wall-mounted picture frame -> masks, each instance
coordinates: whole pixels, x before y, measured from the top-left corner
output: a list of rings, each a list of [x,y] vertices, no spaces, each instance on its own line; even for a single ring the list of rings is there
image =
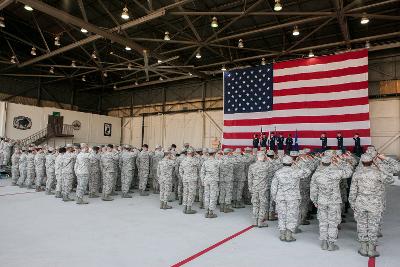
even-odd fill
[[[112,130],[112,124],[110,123],[104,123],[104,136],[111,136]]]

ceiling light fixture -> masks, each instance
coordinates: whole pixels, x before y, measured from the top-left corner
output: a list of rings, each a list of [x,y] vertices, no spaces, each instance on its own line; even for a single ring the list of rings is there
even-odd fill
[[[225,66],[226,65],[222,65],[221,71],[226,71],[227,70]]]
[[[163,77],[160,76],[159,79],[161,81],[163,81]]]
[[[365,44],[365,48],[370,48],[370,42],[367,40]]]
[[[266,65],[266,61],[265,58],[262,58],[261,63],[261,65]]]
[[[123,9],[123,11],[121,15],[121,18],[125,20],[127,20],[131,17],[129,15],[127,6],[126,5]]]
[[[217,18],[215,16],[212,18],[211,27],[213,28],[217,28],[219,26],[218,23]]]
[[[10,62],[13,64],[16,64],[16,56],[13,55],[11,58]]]
[[[169,33],[167,30],[165,33],[164,40],[169,41],[170,39]]]
[[[84,82],[86,81],[86,77],[87,76],[83,75],[81,80]]]
[[[103,71],[103,76],[106,77],[108,77],[108,75],[106,71],[104,73]]]
[[[158,59],[157,62],[159,64],[163,63],[162,62],[162,60]]]
[[[190,76],[194,75],[190,72],[187,74]]]
[[[76,61],[74,59],[71,64],[71,66],[75,68],[76,66]]]
[[[55,36],[54,43],[55,46],[60,46],[61,45],[60,42],[60,36]]]
[[[138,81],[135,81],[134,85],[135,83],[135,85],[139,85]]]
[[[34,47],[32,47],[31,51],[31,55],[36,56],[36,48]]]
[[[131,51],[131,48],[128,46],[126,46],[125,49],[127,51]]]
[[[49,71],[51,74],[54,74],[54,67],[52,66]]]
[[[93,59],[97,59],[97,56],[95,51],[93,51],[91,56]]]
[[[312,50],[310,50],[308,56],[309,58],[314,57],[314,54]]]
[[[0,16],[0,27],[5,28],[5,21],[4,17]]]
[[[239,39],[238,43],[238,47],[240,48],[244,48],[244,44],[242,39]]]
[[[297,24],[295,27],[294,25],[293,34],[292,32],[293,36],[298,36],[300,34],[299,31]]]
[[[81,28],[81,32],[84,33],[88,33],[88,30],[84,29],[86,28]]]
[[[364,12],[360,22],[362,24],[368,24],[369,23],[369,19],[365,14]]]
[[[130,62],[128,65],[128,70],[131,70],[132,68],[132,64]]]
[[[29,11],[33,11],[33,8],[30,6],[29,5],[25,5],[24,8],[25,10]]]
[[[113,86],[113,89],[117,89],[117,87],[115,83]]]
[[[202,56],[199,50],[196,54],[196,58],[199,59],[201,59]]]
[[[282,10],[282,6],[280,2],[280,0],[275,0],[274,11],[281,11]]]

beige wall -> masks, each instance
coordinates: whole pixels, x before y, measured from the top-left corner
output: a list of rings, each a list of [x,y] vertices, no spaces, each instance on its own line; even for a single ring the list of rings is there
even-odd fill
[[[9,137],[13,139],[23,139],[39,131],[47,126],[48,115],[50,115],[55,111],[60,112],[64,119],[64,124],[72,124],[73,121],[77,120],[81,122],[81,128],[78,130],[74,130],[74,138],[70,139],[58,138],[49,140],[49,144],[54,145],[58,145],[72,142],[75,143],[81,143],[83,142],[91,144],[106,144],[108,143],[119,144],[121,137],[121,119],[119,118],[94,114],[54,108],[31,106],[4,102],[0,102],[0,118],[1,122],[0,131],[1,135]],[[13,128],[13,118],[17,116],[26,116],[32,119],[32,128],[27,130],[21,130]],[[112,135],[109,137],[104,135],[104,123],[112,123]]]
[[[202,112],[180,113],[174,114],[145,116],[145,127],[144,142],[148,144],[153,148],[157,144],[168,146],[174,142],[179,148],[185,142],[190,142],[194,147],[211,146],[213,138],[221,136],[220,132],[214,124],[212,120],[222,129],[223,121],[222,111],[210,111],[206,113],[213,119],[203,116]],[[400,98],[387,98],[383,99],[370,99],[370,109],[371,131],[372,142],[377,148],[381,147],[393,137],[400,133]],[[126,144],[131,144],[137,146],[141,146],[142,121],[142,117],[123,118],[122,141]],[[393,143],[382,150],[381,152],[387,154],[400,156],[400,139],[396,139]],[[203,136],[203,124],[205,133]]]

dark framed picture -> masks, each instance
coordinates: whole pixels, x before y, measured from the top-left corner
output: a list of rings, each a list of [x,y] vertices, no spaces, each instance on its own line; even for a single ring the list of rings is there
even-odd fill
[[[104,123],[104,136],[111,136],[112,130],[112,124],[108,123]]]

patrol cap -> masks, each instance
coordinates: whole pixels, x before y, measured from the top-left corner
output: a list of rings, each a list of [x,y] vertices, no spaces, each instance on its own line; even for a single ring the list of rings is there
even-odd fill
[[[305,155],[307,153],[303,150],[299,150],[299,155]]]
[[[327,164],[331,163],[331,157],[326,155],[321,158],[321,162]]]
[[[253,148],[252,150],[253,152],[257,152],[259,150],[257,148]]]
[[[253,150],[249,147],[247,147],[243,150],[246,152],[250,152]]]
[[[332,150],[326,150],[324,153],[324,155],[328,156],[332,156],[334,153],[334,151]]]
[[[161,149],[163,147],[161,145],[157,144],[155,147],[155,149]]]
[[[261,151],[258,151],[257,153],[257,157],[265,157],[265,153]]]
[[[229,153],[230,151],[230,149],[228,148],[224,148],[223,151],[225,153]]]
[[[368,152],[372,151],[376,151],[376,148],[373,146],[368,146],[366,151]]]
[[[275,154],[276,153],[272,150],[268,150],[267,152],[267,156],[274,156]]]
[[[302,150],[306,153],[310,153],[311,151],[311,149],[309,148],[305,148]]]
[[[240,148],[236,148],[235,151],[237,153],[241,153],[242,151]]]
[[[129,145],[124,145],[124,148],[127,149],[128,149],[132,147]]]
[[[89,146],[85,143],[81,143],[80,146],[80,147],[84,148],[82,147],[87,147]]]
[[[194,149],[190,147],[187,149],[187,153],[192,154],[194,153]]]
[[[261,150],[262,151],[266,151],[266,147],[261,147],[260,151]]]
[[[290,156],[293,157],[299,156],[299,152],[297,151],[290,151]]]
[[[287,164],[288,165],[293,163],[293,160],[291,156],[285,155],[282,160],[282,161],[283,164]]]
[[[202,152],[203,152],[203,149],[201,148],[196,148],[195,150],[197,153]]]
[[[367,152],[372,158],[376,157],[377,155],[377,151],[375,150],[369,150],[371,151]]]
[[[42,149],[42,147],[43,146],[39,145],[38,144],[37,149]]]
[[[207,148],[203,148],[202,151],[204,153],[208,153],[208,149]]]
[[[68,144],[67,143],[66,148],[73,148],[72,144]]]
[[[53,151],[54,151],[53,147],[48,147],[48,149],[47,147],[48,151],[52,152]]]
[[[336,154],[338,155],[342,155],[343,154],[342,150],[336,150]]]
[[[208,148],[208,153],[211,154],[215,154],[216,152],[216,150],[212,148],[210,148],[209,150]]]
[[[373,161],[373,157],[368,153],[364,153],[363,155],[362,153],[360,160],[363,162],[369,162]]]

